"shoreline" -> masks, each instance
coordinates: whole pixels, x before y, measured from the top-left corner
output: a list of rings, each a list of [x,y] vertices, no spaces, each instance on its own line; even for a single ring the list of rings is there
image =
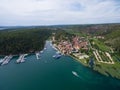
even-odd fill
[[[111,74],[108,72],[106,73],[102,72],[97,68],[96,67],[96,66],[92,69],[90,67],[87,63],[81,61],[81,60],[74,56],[69,54],[66,55],[72,58],[84,66],[96,72],[107,77],[112,77],[112,78],[120,80],[120,78],[116,76]],[[57,45],[55,46],[52,44],[55,49],[56,50],[62,53],[57,47]],[[83,60],[85,60],[84,58]],[[102,69],[101,68],[101,70],[102,70]]]
[[[9,54],[9,55],[12,55],[13,57],[19,56],[20,54],[28,54],[28,55],[33,55],[36,51],[33,52],[28,52],[29,53]],[[8,55],[0,55],[0,57],[8,56]],[[43,49],[40,50],[38,50],[39,52],[44,50],[44,47],[43,47]],[[48,41],[48,40],[45,40]],[[45,45],[44,46],[45,46]]]
[[[95,68],[92,69],[89,67],[90,66],[84,63],[79,59],[71,55],[68,55],[75,60],[76,60],[81,64],[86,67],[98,73],[107,77],[112,77],[112,78],[120,80],[120,78],[115,76],[113,76],[109,73],[106,74],[101,72],[97,69]]]
[[[112,77],[112,78],[120,80],[120,78],[115,76],[113,76],[109,73],[105,74],[107,73],[103,73],[99,71],[99,70],[95,68],[92,69],[89,67],[90,66],[84,63],[79,59],[71,55],[68,55],[75,60],[76,60],[81,64],[86,67],[98,73],[107,77]]]
[[[14,54],[15,55],[11,54],[10,55],[12,55],[13,57],[17,57],[21,54]],[[22,54],[33,55],[35,53],[22,53]],[[8,55],[0,55],[0,57],[3,57],[8,56]]]

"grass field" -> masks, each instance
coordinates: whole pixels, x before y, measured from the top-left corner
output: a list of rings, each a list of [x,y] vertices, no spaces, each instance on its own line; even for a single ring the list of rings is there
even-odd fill
[[[93,47],[102,51],[106,51],[109,52],[110,50],[110,48],[103,43],[105,42],[100,41],[97,39],[94,38],[89,41],[94,42],[94,45],[92,44]]]

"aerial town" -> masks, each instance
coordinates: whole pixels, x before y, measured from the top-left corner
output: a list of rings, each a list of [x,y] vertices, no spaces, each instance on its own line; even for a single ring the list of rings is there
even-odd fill
[[[61,54],[69,56],[73,58],[85,66],[91,68],[96,71],[102,74],[107,76],[111,75],[113,77],[120,78],[120,76],[117,72],[119,71],[119,59],[120,58],[116,59],[117,54],[115,52],[114,48],[113,48],[109,46],[103,42],[101,41],[105,39],[105,37],[101,35],[97,36],[93,35],[93,36],[88,35],[84,36],[74,35],[73,36],[71,35],[69,36],[61,34],[61,35],[64,38],[59,37],[61,36],[58,37],[54,37],[56,36],[55,33],[54,33],[52,37],[52,43],[56,50],[58,50]]]
[[[92,50],[92,55],[96,58],[94,59],[98,62],[97,63],[114,64],[114,61],[111,56],[109,52],[105,51],[107,52],[101,51],[99,50],[94,47],[93,48],[91,44],[95,44],[94,42],[90,42],[89,39],[88,39],[85,37],[76,36],[72,36],[72,40],[62,40],[56,44],[54,43],[54,45],[61,53],[67,55],[71,55],[75,57],[80,60],[83,60],[84,59],[84,63],[86,63],[86,60],[85,59],[88,59],[92,56],[87,52],[91,52],[89,51]],[[100,36],[95,37],[93,37],[98,39],[99,38],[104,39],[104,37]],[[55,38],[53,35],[52,40],[52,41],[55,42]],[[95,63],[94,60],[93,62]]]
[[[85,37],[81,37],[75,36],[74,38],[73,36],[71,43],[70,40],[62,40],[57,44],[59,45],[54,44],[54,45],[61,53],[67,55],[65,54],[69,55],[72,54],[77,57],[79,57],[79,59],[89,58],[89,56],[87,54],[83,53],[80,52],[83,51],[88,51],[90,47],[88,46],[90,46],[88,41]],[[55,37],[53,37],[53,43],[55,41]]]

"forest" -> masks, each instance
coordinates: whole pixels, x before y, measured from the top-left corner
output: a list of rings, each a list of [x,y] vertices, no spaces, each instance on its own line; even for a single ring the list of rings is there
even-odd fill
[[[46,40],[48,39],[52,32],[53,31],[49,29],[33,28],[29,29],[25,28],[27,29],[13,29],[13,30],[11,29],[0,31],[0,55],[4,55],[15,54],[13,55],[24,53],[31,53],[33,52],[42,50],[44,46]]]

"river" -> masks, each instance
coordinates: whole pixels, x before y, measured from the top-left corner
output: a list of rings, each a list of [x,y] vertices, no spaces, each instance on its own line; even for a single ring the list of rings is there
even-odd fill
[[[120,80],[115,79],[111,77],[107,77],[100,74],[90,69],[85,67],[82,65],[77,61],[68,56],[63,56],[59,59],[55,59],[52,57],[56,52],[51,46],[49,41],[47,41],[46,44],[47,49],[45,50],[44,51],[42,55],[41,53],[41,58],[38,60],[37,60],[35,55],[31,55],[26,57],[26,61],[25,63],[17,64],[15,63],[17,58],[13,58],[9,64],[4,66],[0,66],[0,90],[119,90],[120,88]]]

